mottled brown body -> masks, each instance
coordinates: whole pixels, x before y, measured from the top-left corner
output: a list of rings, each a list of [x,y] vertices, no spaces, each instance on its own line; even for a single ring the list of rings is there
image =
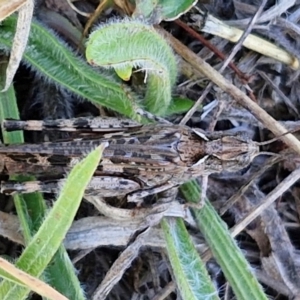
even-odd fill
[[[102,160],[95,174],[95,178],[86,192],[92,192],[96,190],[104,196],[124,195],[139,190],[153,190],[164,190],[164,187],[176,186],[196,177],[224,171],[236,171],[246,167],[259,152],[259,147],[252,141],[246,140],[238,136],[225,136],[213,134],[206,136],[204,132],[192,129],[186,126],[154,124],[150,125],[128,124],[122,123],[119,128],[109,125],[102,129],[105,133],[97,133],[97,138],[79,139],[71,141],[31,144],[13,145],[0,147],[0,171],[4,174],[33,174],[37,176],[61,176],[70,170],[73,164],[103,142],[108,142],[108,146],[104,151]],[[47,187],[43,186],[42,190],[47,191]],[[19,192],[24,192],[20,185]],[[10,126],[18,130],[17,126]],[[42,125],[39,130],[45,129]]]

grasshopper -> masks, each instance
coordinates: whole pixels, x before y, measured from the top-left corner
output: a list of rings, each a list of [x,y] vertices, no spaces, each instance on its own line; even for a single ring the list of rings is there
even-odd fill
[[[259,144],[240,135],[226,135],[218,133],[206,133],[200,129],[196,129],[181,125],[167,124],[154,124],[142,125],[131,120],[124,119],[96,117],[38,121],[27,121],[5,120],[1,126],[6,130],[48,130],[77,131],[83,133],[97,133],[95,137],[90,135],[68,141],[47,142],[36,144],[9,145],[0,147],[0,175],[34,174],[40,180],[31,182],[1,182],[1,192],[5,194],[20,193],[27,193],[36,191],[47,192],[57,192],[57,186],[66,172],[81,158],[102,143],[106,142],[109,146],[104,150],[102,160],[95,174],[86,191],[87,195],[99,195],[103,197],[126,196],[132,201],[170,189],[200,176],[227,171],[233,172],[247,167],[259,152]],[[43,178],[54,178],[43,182]]]

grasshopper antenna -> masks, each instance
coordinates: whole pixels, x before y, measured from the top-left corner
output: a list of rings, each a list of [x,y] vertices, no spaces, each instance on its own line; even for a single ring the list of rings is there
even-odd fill
[[[297,128],[292,130],[285,132],[287,133],[284,133],[281,135],[275,137],[267,141],[261,142],[257,142],[255,143],[259,146],[262,146],[270,144],[278,140],[282,137],[290,133],[293,133],[299,131],[299,128]]]
[[[296,128],[296,129],[288,131],[285,133],[281,135],[275,137],[267,141],[261,142],[256,142],[254,143],[258,146],[262,146],[267,145],[279,140],[282,137],[290,133],[293,133],[299,131],[299,128]],[[281,155],[279,154],[274,153],[265,151],[261,151],[257,153],[253,158],[259,155],[265,155],[281,157]]]

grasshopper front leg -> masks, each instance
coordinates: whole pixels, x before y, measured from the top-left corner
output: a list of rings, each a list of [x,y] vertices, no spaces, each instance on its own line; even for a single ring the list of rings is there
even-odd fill
[[[129,202],[141,202],[141,199],[170,189],[174,187],[174,184],[168,183],[148,189],[142,189],[140,185],[135,181],[123,178],[110,176],[94,176],[85,191],[85,194],[89,196],[112,197],[129,195],[127,198]],[[65,179],[60,179],[58,180],[36,181],[27,181],[23,182],[9,181],[1,182],[1,187],[0,192],[7,195],[12,195],[16,193],[23,194],[35,192],[50,193],[58,193]]]
[[[142,198],[168,190],[174,187],[174,184],[168,183],[148,189],[144,189],[135,181],[123,178],[110,176],[95,176],[88,185],[84,193],[89,196],[113,197],[129,195],[127,198],[129,202],[141,202]],[[63,178],[58,180],[34,181],[17,182],[15,181],[6,181],[1,182],[1,187],[0,192],[7,195],[12,195],[16,193],[23,194],[35,192],[50,193],[57,194],[64,182]]]
[[[164,192],[175,187],[173,183],[170,183],[168,182],[164,184],[159,186],[156,186],[152,188],[136,191],[132,192],[127,198],[129,202],[134,202],[138,203],[141,202],[141,199],[146,197],[152,195],[159,193]]]

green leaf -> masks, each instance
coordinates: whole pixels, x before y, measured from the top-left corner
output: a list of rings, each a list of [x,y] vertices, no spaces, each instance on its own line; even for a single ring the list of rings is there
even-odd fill
[[[185,113],[190,109],[192,108],[195,102],[192,100],[187,98],[177,97],[173,97],[172,101],[173,100],[166,113],[167,116],[170,116],[176,114],[180,114]],[[200,104],[199,109],[203,108],[202,107]]]
[[[194,215],[197,223],[214,257],[217,261],[234,292],[237,298],[241,300],[268,300],[261,286],[251,271],[251,267],[245,258],[243,254],[230,234],[226,225],[219,216],[207,199],[202,209],[193,209]],[[186,199],[193,203],[197,203],[201,197],[200,189],[195,180],[182,185],[180,189]]]
[[[115,71],[120,78],[125,81],[129,81],[131,77],[132,73],[132,67],[130,66],[126,66],[122,67],[114,67]]]
[[[172,21],[178,18],[182,15],[189,11],[199,0],[175,0],[177,1],[171,0],[135,0],[136,7],[132,17],[138,17],[142,16],[146,19],[156,24],[160,23],[162,20],[167,21]]]
[[[159,0],[159,4],[161,8],[161,14],[164,21],[171,21],[176,19],[190,10],[198,1],[199,0],[175,0],[177,1],[169,0]]]
[[[217,293],[211,281],[208,273],[203,262],[201,260],[182,219],[168,218],[164,218],[160,223],[163,230],[166,242],[168,255],[176,282],[178,288],[183,299],[189,300],[206,299],[212,299],[210,300],[219,299]]]
[[[100,26],[91,34],[87,43],[86,56],[88,62],[93,65],[120,70],[131,70],[134,66],[146,72],[145,81],[148,83],[146,92],[144,105],[149,112],[160,115],[164,115],[168,108],[171,102],[171,94],[172,88],[176,81],[177,71],[177,65],[175,57],[172,50],[163,37],[156,32],[154,28],[140,21],[127,19],[110,22]]]

